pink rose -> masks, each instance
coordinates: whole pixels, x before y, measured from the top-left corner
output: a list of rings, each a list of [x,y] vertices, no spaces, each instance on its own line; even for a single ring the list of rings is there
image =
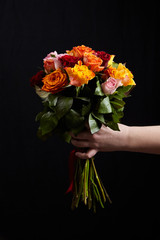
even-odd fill
[[[111,77],[109,77],[105,82],[101,84],[102,90],[104,94],[109,95],[114,93],[118,87],[123,85],[120,79],[116,79]]]
[[[59,57],[61,57],[65,55],[68,55],[66,54],[59,54],[55,51],[50,53],[43,59],[45,72],[48,74],[57,69],[61,67],[62,67],[61,60],[60,62]]]

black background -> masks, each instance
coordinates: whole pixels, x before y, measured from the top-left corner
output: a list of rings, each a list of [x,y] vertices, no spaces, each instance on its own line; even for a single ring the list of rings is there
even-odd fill
[[[68,176],[68,156],[72,146],[65,143],[55,136],[46,142],[40,141],[36,135],[37,125],[34,120],[36,115],[42,108],[41,101],[29,84],[30,77],[43,67],[43,58],[50,52],[55,50],[59,53],[64,53],[66,49],[70,49],[74,46],[83,44],[97,50],[102,50],[115,55],[115,62],[127,62],[127,66],[133,73],[137,85],[132,93],[132,97],[127,99],[124,117],[122,123],[130,125],[154,125],[160,123],[159,110],[160,106],[159,93],[160,86],[159,71],[159,56],[160,52],[159,43],[159,5],[154,1],[123,1],[100,1],[90,0],[86,1],[22,0],[0,0],[0,132],[1,140],[0,151],[1,155],[0,162],[0,237],[6,239],[90,239],[94,237],[100,239],[158,239],[159,217],[159,162],[159,156],[139,153],[118,152],[114,153],[98,153],[96,159],[96,166],[113,202],[111,206],[107,203],[105,209],[98,209],[97,214],[93,214],[82,206],[74,212],[70,211],[71,195],[64,195],[69,183]]]

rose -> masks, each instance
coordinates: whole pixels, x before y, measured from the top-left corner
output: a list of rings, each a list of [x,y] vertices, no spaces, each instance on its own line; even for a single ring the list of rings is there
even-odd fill
[[[47,73],[47,74],[56,69],[56,67],[59,67],[59,66],[58,62],[59,63],[57,60],[57,55],[58,55],[56,51],[50,53],[43,59],[45,72]],[[58,64],[58,66],[56,65]]]
[[[111,55],[103,51],[94,51],[96,52],[92,53],[103,60],[102,66],[103,66],[107,67],[108,63],[108,62],[111,58]]]
[[[84,45],[80,45],[82,46],[72,47],[74,48],[70,51],[67,51],[68,54],[72,56],[82,58],[85,52],[86,53],[91,53],[95,51],[91,49],[93,48],[90,48]]]
[[[95,77],[95,73],[93,71],[89,70],[87,66],[86,65],[82,65],[82,63],[80,60],[77,65],[76,63],[74,67],[75,68],[67,67],[65,69],[69,77],[70,83],[70,85],[77,86],[82,86],[83,84],[87,84],[89,80],[93,79]]]
[[[122,86],[121,80],[110,77],[105,81],[105,82],[101,84],[101,87],[104,94],[109,95],[114,93],[119,86]]]
[[[59,57],[59,59],[63,67],[74,67],[76,63],[79,63],[77,62],[81,59],[79,57],[75,57],[70,55],[66,55]]]
[[[85,65],[89,67],[93,72],[99,72],[103,70],[104,68],[105,67],[101,66],[103,62],[103,60],[95,55],[91,53],[84,53],[83,61]]]
[[[32,77],[30,80],[31,87],[32,86],[36,86],[34,85],[40,86],[42,83],[42,78],[46,75],[44,71],[42,70],[38,72],[36,72],[38,73],[33,76]]]
[[[129,69],[125,67],[126,66],[121,63],[119,63],[117,68],[116,68],[112,66],[108,67],[107,70],[108,73],[110,77],[112,77],[116,79],[121,79],[123,85],[125,86],[132,85],[136,85],[136,84],[133,79],[133,75]]]
[[[43,59],[45,72],[48,74],[57,69],[61,67],[62,67],[61,60],[60,62],[59,58],[65,55],[68,55],[66,54],[59,54],[55,51],[50,53]]]
[[[44,84],[41,89],[42,90],[46,91],[47,92],[52,92],[50,93],[54,94],[58,92],[62,91],[65,86],[68,85],[68,82],[66,73],[62,72],[62,71],[60,68],[56,70],[49,74],[44,77],[42,81]]]

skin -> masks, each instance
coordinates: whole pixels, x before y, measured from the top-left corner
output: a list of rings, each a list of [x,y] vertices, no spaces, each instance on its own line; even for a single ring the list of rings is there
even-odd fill
[[[120,131],[114,131],[106,126],[102,125],[101,129],[96,133],[92,135],[88,127],[87,126],[86,130],[80,133],[76,137],[72,132],[71,134],[72,138],[71,142],[75,147],[79,148],[83,148],[83,152],[77,149],[76,156],[82,159],[92,158],[97,152],[102,152],[123,151],[138,152],[154,154],[160,154],[160,126],[142,126],[144,127],[132,126],[132,127],[121,124],[119,124]]]

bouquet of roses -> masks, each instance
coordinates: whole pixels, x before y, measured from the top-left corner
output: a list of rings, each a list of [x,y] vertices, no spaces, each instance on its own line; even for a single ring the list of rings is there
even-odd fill
[[[97,51],[83,45],[81,46],[73,47],[73,49],[62,54],[59,54],[55,51],[48,54],[43,60],[45,67],[30,79],[31,85],[35,87],[36,93],[41,97],[43,105],[43,110],[35,118],[39,123],[38,136],[45,140],[54,133],[60,135],[63,139],[69,143],[71,139],[70,132],[77,134],[82,131],[87,123],[92,134],[98,131],[103,124],[114,130],[119,131],[118,124],[123,116],[124,104],[123,98],[127,97],[132,88],[135,84],[132,73],[126,68],[125,64],[114,62],[114,56],[102,51]],[[97,173],[93,158],[84,160],[75,158],[74,151],[70,154],[71,181],[70,186],[67,192],[73,191],[72,205],[72,209],[78,207],[79,202],[82,201],[96,212],[96,202],[99,202],[103,208],[107,198],[111,202],[110,198]]]

